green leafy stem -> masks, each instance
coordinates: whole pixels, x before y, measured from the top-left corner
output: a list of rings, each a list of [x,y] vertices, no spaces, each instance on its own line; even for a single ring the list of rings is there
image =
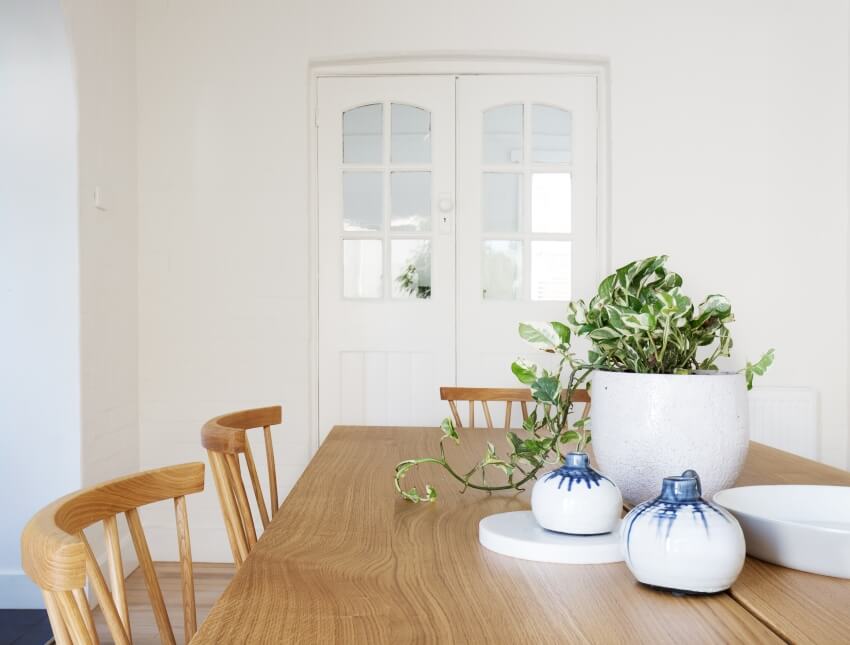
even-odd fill
[[[530,382],[535,405],[524,422],[522,430],[528,435],[521,439],[514,430],[506,433],[512,449],[507,459],[499,457],[492,442],[488,442],[485,456],[467,472],[459,472],[447,461],[444,444],[448,439],[459,445],[460,437],[452,419],[446,417],[441,424],[442,436],[439,443],[440,456],[405,460],[396,465],[394,483],[396,491],[402,498],[412,502],[433,501],[437,498],[437,490],[427,483],[422,494],[416,487],[404,489],[401,482],[409,471],[419,466],[431,464],[441,467],[462,486],[461,493],[469,488],[489,492],[504,490],[523,490],[523,486],[535,478],[542,467],[561,462],[560,445],[576,442],[579,450],[591,440],[586,417],[577,420],[572,429],[568,429],[568,415],[572,408],[572,395],[590,373],[590,369],[572,369],[563,396],[560,384],[560,372],[554,374],[546,373]],[[487,484],[487,471],[497,469],[507,477],[506,484]],[[532,375],[528,365],[518,362],[513,365],[513,371],[529,381]]]

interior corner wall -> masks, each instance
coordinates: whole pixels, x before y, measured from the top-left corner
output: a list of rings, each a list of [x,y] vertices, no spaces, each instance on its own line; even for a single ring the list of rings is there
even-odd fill
[[[104,2],[97,0],[63,0],[74,52],[79,111],[79,192],[83,465],[83,486],[138,470],[138,253],[136,118],[135,4],[130,0]]]
[[[761,385],[814,387],[819,394],[820,458],[843,467],[847,455],[848,5],[830,0],[680,2],[673,0],[531,0],[513,3],[443,0],[414,4],[389,0],[210,3],[199,0],[147,0],[138,4],[140,271],[140,426],[142,467],[199,458],[198,433],[202,421],[225,410],[281,402],[286,414],[277,454],[282,455],[286,490],[310,459],[310,259],[309,62],[354,56],[511,53],[520,52],[604,58],[610,63],[611,131],[611,240],[613,265],[660,252],[671,254],[670,266],[685,275],[689,293],[727,293],[736,309],[735,356],[740,365],[773,345],[778,358]],[[206,535],[204,553],[229,558],[214,493],[210,489],[190,507],[193,536]],[[814,307],[817,329],[807,326]]]
[[[77,203],[78,188],[77,103],[74,87],[71,49],[59,0],[6,0],[0,4],[0,364],[0,414],[2,442],[2,466],[0,470],[0,503],[4,516],[0,528],[0,608],[42,607],[41,593],[20,569],[20,536],[24,525],[36,510],[81,484],[80,444],[79,257]]]
[[[135,2],[131,0],[62,0],[72,45],[79,110],[79,234],[80,256],[81,438],[81,471],[82,487],[139,471],[138,400],[138,279],[137,146]],[[95,554],[105,557],[103,530],[91,530],[89,537]],[[123,542],[129,549],[129,534],[124,521],[118,521]],[[125,563],[135,560],[130,552],[124,558]]]

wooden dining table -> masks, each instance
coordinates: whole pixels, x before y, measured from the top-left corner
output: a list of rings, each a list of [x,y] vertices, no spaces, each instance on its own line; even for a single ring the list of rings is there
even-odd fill
[[[439,428],[339,426],[330,433],[273,520],[202,625],[192,643],[689,643],[850,643],[850,581],[787,569],[748,557],[742,573],[729,591],[707,596],[678,596],[638,584],[623,563],[590,565],[551,564],[514,559],[485,550],[478,542],[478,522],[492,513],[529,509],[529,491],[485,494],[471,490],[464,492],[439,466],[425,466],[405,479],[405,487],[430,483],[439,490],[436,502],[415,504],[400,500],[393,488],[394,465],[403,459],[438,454]],[[753,442],[738,485],[807,483],[850,485],[849,473]],[[471,464],[482,457],[487,441],[504,441],[504,433],[477,429],[463,431],[461,445],[450,447],[452,459]]]

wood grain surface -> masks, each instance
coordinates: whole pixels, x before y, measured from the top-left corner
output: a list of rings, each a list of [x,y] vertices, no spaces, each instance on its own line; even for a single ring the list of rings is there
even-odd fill
[[[480,547],[477,536],[479,519],[489,514],[529,508],[528,493],[486,495],[470,491],[461,495],[456,485],[436,467],[405,479],[406,486],[430,481],[441,493],[437,503],[416,505],[397,499],[392,486],[393,469],[398,460],[435,453],[440,434],[438,429],[359,427],[337,427],[332,431],[200,629],[192,643],[628,643],[781,642],[775,633],[728,594],[701,597],[677,597],[639,585],[623,564],[595,565],[556,565],[522,561],[494,554]],[[486,440],[504,441],[504,430],[466,433],[456,456],[471,462],[482,456]]]

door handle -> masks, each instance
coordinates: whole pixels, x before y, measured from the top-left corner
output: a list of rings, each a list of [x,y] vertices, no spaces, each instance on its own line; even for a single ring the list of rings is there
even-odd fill
[[[453,229],[452,215],[454,211],[454,202],[451,193],[442,193],[438,195],[437,204],[440,215],[439,229],[441,234],[451,234]]]

